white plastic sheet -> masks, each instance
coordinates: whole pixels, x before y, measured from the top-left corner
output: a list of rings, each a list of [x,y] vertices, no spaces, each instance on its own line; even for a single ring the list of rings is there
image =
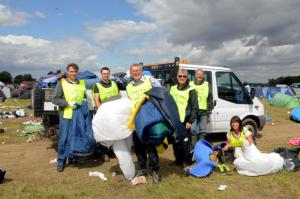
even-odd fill
[[[130,102],[128,98],[121,98],[113,101],[106,102],[100,106],[93,120],[93,131],[95,140],[107,146],[112,146],[115,154],[118,159],[119,164],[124,176],[127,180],[131,180],[135,175],[135,167],[132,158],[131,153],[132,141],[131,130],[128,129],[128,123],[130,116],[131,109],[130,106]]]
[[[93,119],[93,127],[94,137],[97,142],[102,142],[120,140],[127,138],[131,134],[131,130],[128,129],[128,123],[130,116],[131,109],[130,108],[130,102],[128,98],[121,98],[116,100],[115,100],[104,103],[100,106],[96,114]]]
[[[113,150],[118,160],[119,164],[120,167],[124,175],[125,179],[130,180],[134,178],[135,174],[135,165],[134,165],[131,153],[132,141],[131,136],[128,138],[123,140],[115,141],[113,143]]]
[[[282,170],[283,166],[284,160],[280,155],[276,153],[272,153],[266,154],[267,153],[262,153],[258,150],[254,144],[249,145],[248,141],[244,141],[242,148],[238,147],[235,150],[235,154],[236,160],[235,158],[234,164],[239,174],[244,175],[250,176],[254,176],[265,175],[275,173],[281,170]]]

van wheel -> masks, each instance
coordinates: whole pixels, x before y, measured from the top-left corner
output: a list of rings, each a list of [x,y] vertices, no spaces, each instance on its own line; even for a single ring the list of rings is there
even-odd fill
[[[248,118],[244,120],[243,119],[242,123],[244,127],[245,127],[252,132],[252,137],[255,142],[256,138],[256,137],[258,129],[256,122],[252,119]]]

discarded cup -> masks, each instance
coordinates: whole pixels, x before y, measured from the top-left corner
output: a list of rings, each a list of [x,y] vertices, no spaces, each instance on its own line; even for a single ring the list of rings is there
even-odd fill
[[[56,158],[54,159],[49,161],[49,164],[53,164],[57,163],[57,159]]]
[[[217,189],[221,191],[224,191],[227,187],[227,185],[220,185]]]

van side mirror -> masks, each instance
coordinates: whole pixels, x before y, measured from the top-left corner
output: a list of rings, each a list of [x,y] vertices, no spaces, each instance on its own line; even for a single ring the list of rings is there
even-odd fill
[[[251,88],[250,93],[251,100],[252,98],[253,100],[256,94],[256,92],[255,88]]]

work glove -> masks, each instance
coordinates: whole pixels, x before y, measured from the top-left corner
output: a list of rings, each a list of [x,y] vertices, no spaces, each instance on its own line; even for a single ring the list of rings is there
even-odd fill
[[[68,104],[72,109],[76,109],[77,107],[77,103],[73,102],[68,102]]]

